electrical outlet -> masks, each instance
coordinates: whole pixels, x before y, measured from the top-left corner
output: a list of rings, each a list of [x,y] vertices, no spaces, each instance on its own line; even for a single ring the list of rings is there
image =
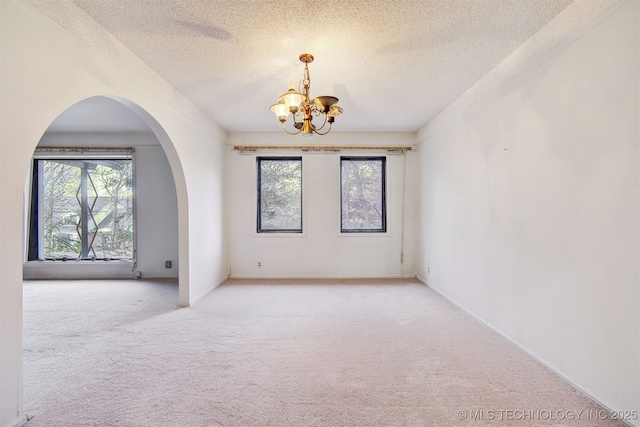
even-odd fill
[[[170,260],[166,260],[165,263],[165,268],[169,269],[172,268],[172,261]]]
[[[262,266],[261,261],[258,261],[257,266],[259,268],[263,267]]]
[[[427,268],[427,273],[430,273],[430,267]]]

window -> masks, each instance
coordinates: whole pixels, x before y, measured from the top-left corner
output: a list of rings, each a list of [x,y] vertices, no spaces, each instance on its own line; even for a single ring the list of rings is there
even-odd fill
[[[341,157],[341,232],[345,233],[358,232],[386,232],[386,224],[385,165],[386,157]]]
[[[302,233],[302,157],[257,157],[258,171],[258,204],[257,233],[277,232]]]
[[[33,172],[31,202],[28,260],[45,259],[49,260],[86,259],[132,259],[134,250],[133,230],[134,226],[133,211],[132,160],[129,154],[126,158],[87,158],[83,157],[53,158],[35,158],[33,162]]]

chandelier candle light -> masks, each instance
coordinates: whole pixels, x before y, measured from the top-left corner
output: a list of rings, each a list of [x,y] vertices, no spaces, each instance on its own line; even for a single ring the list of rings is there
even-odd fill
[[[272,105],[270,109],[278,118],[282,125],[283,130],[290,135],[295,135],[301,133],[305,136],[310,136],[314,133],[321,135],[329,133],[336,116],[340,115],[344,111],[337,104],[338,98],[331,96],[319,96],[310,101],[309,91],[310,89],[310,80],[308,64],[312,62],[314,58],[311,54],[306,53],[299,56],[300,61],[305,63],[304,77],[298,86],[302,85],[302,90],[297,91],[291,81],[288,92],[280,96],[277,104]],[[290,131],[286,129],[285,122],[290,113],[293,118],[293,125],[298,131]],[[312,122],[314,117],[323,116],[323,122],[321,126],[317,127]],[[322,130],[328,122],[328,127],[324,132]]]

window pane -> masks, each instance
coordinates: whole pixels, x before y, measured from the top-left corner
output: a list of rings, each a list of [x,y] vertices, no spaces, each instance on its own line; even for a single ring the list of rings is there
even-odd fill
[[[302,158],[258,158],[259,177],[258,224],[258,232],[302,232]]]
[[[95,259],[124,258],[131,259],[133,255],[133,216],[132,163],[130,159],[123,160],[105,159],[67,159],[45,160],[41,159],[34,162],[34,182],[37,187],[32,203],[37,203],[36,209],[32,209],[35,223],[31,230],[37,234],[36,243],[32,249],[37,251],[37,256],[28,258],[49,259]]]
[[[385,193],[385,157],[375,158],[355,158],[341,157],[341,232],[386,232]]]

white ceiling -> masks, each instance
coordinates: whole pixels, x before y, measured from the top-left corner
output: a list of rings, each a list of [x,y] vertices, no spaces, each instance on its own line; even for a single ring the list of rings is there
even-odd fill
[[[491,71],[513,53],[522,60],[521,70],[619,1],[615,0],[419,0],[325,0],[316,2],[255,0],[26,0],[91,46],[99,46],[100,42],[86,26],[99,24],[228,132],[278,132],[280,124],[269,110],[290,79],[301,80],[304,66],[298,59],[300,53],[312,53],[316,60],[310,64],[311,96],[336,95],[345,113],[336,119],[333,132],[415,132],[480,80],[492,75]],[[509,74],[493,73],[496,79],[507,79]]]

